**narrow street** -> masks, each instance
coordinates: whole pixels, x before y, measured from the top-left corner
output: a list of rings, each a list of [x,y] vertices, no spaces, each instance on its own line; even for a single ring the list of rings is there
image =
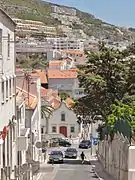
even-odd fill
[[[41,175],[39,179],[40,180],[63,180],[64,177],[64,180],[85,180],[89,179],[90,180],[94,180],[98,179],[98,178],[94,172],[92,170],[92,166],[91,166],[89,161],[90,159],[90,149],[84,150],[78,149],[78,144],[74,145],[72,145],[72,147],[76,147],[78,151],[78,158],[76,159],[64,159],[64,163],[62,164],[53,164],[55,165],[47,164],[43,164],[41,165],[41,169],[40,171]],[[84,164],[83,165],[81,164],[80,155],[83,150],[86,156],[86,159]],[[58,148],[63,152],[63,154],[66,148]]]

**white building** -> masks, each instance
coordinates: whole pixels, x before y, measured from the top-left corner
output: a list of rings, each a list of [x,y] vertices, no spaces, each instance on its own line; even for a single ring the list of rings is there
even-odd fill
[[[61,102],[60,106],[58,108],[53,111],[52,115],[48,121],[47,126],[45,124],[46,122],[43,118],[42,125],[42,126],[47,128],[48,130],[46,131],[50,134],[60,134],[58,133],[62,134],[67,137],[70,137],[70,134],[73,137],[77,137],[79,135],[80,129],[78,122],[77,124],[77,119],[76,115],[70,108],[66,102]]]
[[[47,41],[52,43],[52,45],[53,49],[58,50],[83,50],[84,48],[83,42],[81,40],[77,39],[74,39],[62,37],[60,38],[47,38]]]
[[[17,126],[15,126],[15,114],[16,116],[15,109],[15,57],[14,38],[15,40],[14,34],[15,28],[15,24],[13,21],[5,12],[0,9],[0,133],[0,168],[10,167],[12,169],[16,163],[17,158],[16,155],[16,138]]]
[[[56,28],[52,26],[44,26],[46,25],[42,22],[38,21],[26,20],[13,18],[15,19],[13,19],[17,25],[16,27],[16,31],[19,35],[19,33],[24,34],[39,34],[43,33],[49,36],[53,36],[56,35]]]
[[[37,76],[37,73],[34,77],[34,75],[31,75],[30,82],[30,90],[28,94],[28,89],[27,87],[28,83],[24,76],[25,75],[21,72],[17,72],[17,76],[16,83],[19,90],[20,88],[20,92],[22,92],[24,97],[25,97],[25,107],[26,105],[25,112],[25,124],[24,121],[20,130],[22,133],[27,131],[27,129],[31,129],[30,134],[32,134],[28,137],[32,137],[31,138],[28,145],[26,141],[26,143],[22,143],[24,142],[21,134],[21,138],[18,138],[18,143],[23,145],[18,147],[20,147],[19,151],[26,151],[27,149],[27,154],[26,156],[27,162],[30,162],[32,158],[35,161],[41,161],[41,149],[37,149],[36,146],[36,142],[41,142],[41,101],[40,94],[41,84],[40,80]],[[25,136],[24,133],[23,136]]]

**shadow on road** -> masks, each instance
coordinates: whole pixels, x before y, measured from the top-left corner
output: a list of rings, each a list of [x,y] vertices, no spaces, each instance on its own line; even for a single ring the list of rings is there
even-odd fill
[[[65,159],[64,162],[64,164],[73,165],[77,165],[78,163],[78,165],[82,164],[81,161],[82,160],[77,160],[71,159],[73,160],[69,159]],[[84,161],[83,165],[90,165],[90,162],[88,161]]]

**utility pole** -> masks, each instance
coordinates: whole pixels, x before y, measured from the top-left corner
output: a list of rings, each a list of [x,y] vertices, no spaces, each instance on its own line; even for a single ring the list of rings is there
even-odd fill
[[[33,159],[33,145],[32,130],[32,125],[30,112],[27,114],[29,115],[29,119],[30,131],[30,149],[31,153],[30,160],[31,167],[32,167]],[[30,111],[30,88],[31,76],[29,72],[25,72],[24,75],[24,79],[25,77],[27,85],[28,99],[28,108]],[[33,180],[33,171],[32,173],[32,180]]]

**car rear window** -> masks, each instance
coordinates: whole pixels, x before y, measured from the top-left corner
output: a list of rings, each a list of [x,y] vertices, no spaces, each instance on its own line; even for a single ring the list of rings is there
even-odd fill
[[[76,152],[76,149],[67,149],[67,152]]]
[[[51,155],[62,155],[62,152],[60,151],[53,151],[52,150]]]
[[[83,140],[82,143],[90,143],[90,141],[88,140]]]

